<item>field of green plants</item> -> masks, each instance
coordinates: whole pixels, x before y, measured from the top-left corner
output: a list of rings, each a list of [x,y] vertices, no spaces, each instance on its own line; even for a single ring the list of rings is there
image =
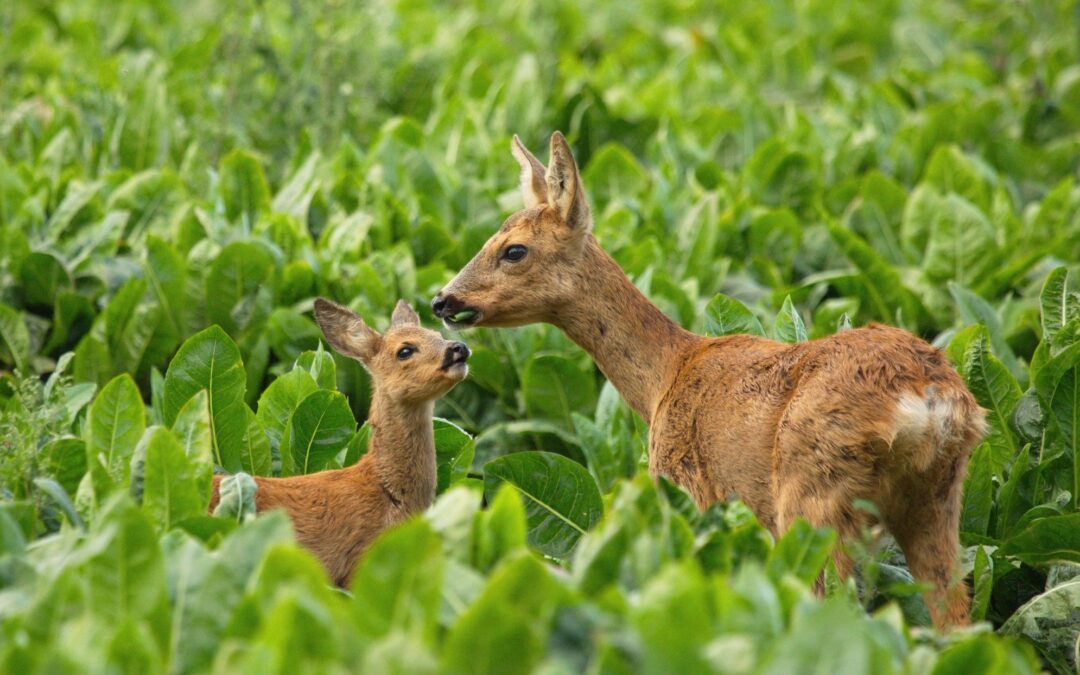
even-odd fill
[[[273,672],[824,673],[1073,671],[1080,628],[1080,8],[1076,0],[819,0],[716,3],[691,0],[387,2],[15,0],[0,7],[0,672]],[[565,131],[582,168],[600,242],[653,301],[687,328],[713,334],[753,331],[795,342],[876,320],[906,327],[945,349],[988,414],[989,434],[974,453],[965,487],[962,535],[974,626],[937,635],[896,546],[876,529],[852,543],[859,579],[840,582],[826,563],[836,535],[800,523],[776,542],[738,501],[698,512],[685,493],[645,472],[645,429],[582,351],[551,326],[463,332],[474,353],[470,377],[438,405],[439,499],[425,515],[383,535],[362,562],[349,593],[332,588],[316,560],[295,544],[283,513],[252,517],[250,500],[234,499],[214,517],[205,514],[213,470],[278,476],[351,464],[366,448],[370,380],[358,364],[327,351],[310,311],[317,295],[349,305],[381,329],[402,296],[435,328],[427,303],[520,203],[509,138],[515,132],[542,157],[551,130]],[[811,592],[825,569],[827,597]]]

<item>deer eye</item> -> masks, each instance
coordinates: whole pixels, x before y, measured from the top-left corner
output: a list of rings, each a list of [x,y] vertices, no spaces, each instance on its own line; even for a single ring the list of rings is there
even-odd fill
[[[403,361],[409,359],[417,351],[414,347],[408,346],[403,346],[397,351],[396,356],[397,360]]]
[[[504,250],[503,257],[506,260],[510,262],[517,262],[523,259],[529,251],[525,245],[511,245]]]

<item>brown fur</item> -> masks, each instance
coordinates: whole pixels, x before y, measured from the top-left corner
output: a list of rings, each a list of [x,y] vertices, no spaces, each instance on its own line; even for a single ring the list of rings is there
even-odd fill
[[[467,375],[464,345],[444,340],[437,332],[421,328],[416,314],[402,301],[395,310],[390,330],[383,337],[368,327],[350,310],[320,298],[315,305],[315,316],[331,345],[338,351],[361,361],[372,375],[374,391],[368,420],[372,428],[368,451],[354,466],[287,478],[255,477],[257,512],[280,507],[288,512],[298,541],[318,557],[335,583],[347,587],[359,556],[382,531],[427,508],[435,498],[436,464],[432,422],[434,402]],[[215,476],[210,511],[218,505],[220,476]],[[398,351],[407,344],[418,350],[406,360],[397,359]],[[462,361],[447,365],[452,356]]]
[[[781,534],[797,516],[836,528],[844,539],[857,536],[870,517],[853,506],[856,499],[872,501],[903,549],[915,577],[934,585],[926,598],[936,626],[965,623],[968,618],[968,594],[956,576],[961,490],[969,452],[982,436],[984,413],[938,349],[902,330],[876,324],[793,346],[745,334],[710,339],[684,331],[644,297],[594,239],[583,187],[566,142],[557,132],[551,139],[552,164],[542,183],[534,175],[544,167],[515,139],[514,153],[522,167],[521,188],[530,207],[513,215],[432,303],[443,318],[467,308],[478,312],[470,324],[506,327],[536,322],[552,322],[589,353],[635,411],[650,425],[650,470],[688,488],[701,508],[734,495],[745,501],[772,532]],[[503,258],[509,245],[527,245],[529,253],[518,263]],[[833,558],[841,575],[851,572],[851,561],[839,546]]]

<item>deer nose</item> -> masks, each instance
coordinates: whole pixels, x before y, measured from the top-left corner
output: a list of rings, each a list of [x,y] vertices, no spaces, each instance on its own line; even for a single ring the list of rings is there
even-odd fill
[[[458,341],[451,344],[449,348],[450,353],[454,355],[456,362],[464,362],[471,354],[470,350],[465,343]]]
[[[446,295],[440,293],[432,300],[431,307],[436,317],[441,318],[455,313],[463,308],[463,303],[452,295]]]

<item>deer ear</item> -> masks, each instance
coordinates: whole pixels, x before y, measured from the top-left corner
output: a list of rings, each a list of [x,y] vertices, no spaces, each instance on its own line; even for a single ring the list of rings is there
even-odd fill
[[[368,326],[359,315],[347,308],[323,298],[317,298],[314,305],[314,314],[317,322],[331,347],[340,353],[365,362],[376,354],[381,345],[382,338],[380,334]]]
[[[512,140],[512,153],[521,167],[520,188],[526,209],[547,203],[547,186],[545,180],[545,168],[542,164],[521,142],[519,138],[515,133]]]
[[[399,299],[396,305],[391,318],[391,328],[396,328],[402,326],[420,326],[420,318],[410,305],[404,299]]]
[[[560,215],[572,228],[584,231],[591,229],[591,215],[577,166],[569,146],[561,132],[555,131],[550,140],[550,160],[546,175],[548,203],[556,208]]]

